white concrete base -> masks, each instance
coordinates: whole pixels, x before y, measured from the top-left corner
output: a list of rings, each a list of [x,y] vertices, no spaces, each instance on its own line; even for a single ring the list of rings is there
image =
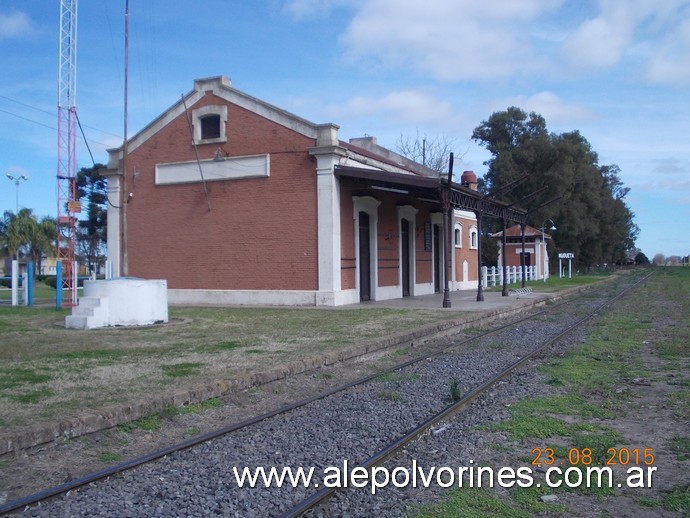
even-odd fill
[[[176,305],[264,305],[287,306],[315,306],[317,292],[313,291],[283,290],[223,290],[201,289],[169,289],[168,294],[170,303]]]
[[[168,322],[167,280],[149,280],[134,278],[115,278],[107,280],[88,280],[84,282],[84,293],[79,301],[79,305],[73,308],[72,315],[66,317],[65,324],[66,328],[83,329],[90,329],[111,326],[136,326]]]

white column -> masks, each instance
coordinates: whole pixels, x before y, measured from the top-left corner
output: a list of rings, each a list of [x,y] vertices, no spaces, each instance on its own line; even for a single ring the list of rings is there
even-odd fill
[[[316,305],[333,305],[337,303],[335,295],[341,291],[341,231],[340,208],[340,194],[339,183],[334,174],[334,168],[339,162],[340,157],[345,155],[345,150],[339,147],[338,134],[338,125],[326,124],[318,127],[317,147],[310,149],[310,154],[316,158],[317,202],[318,270],[318,283],[319,299]]]
[[[317,156],[317,186],[318,234],[318,291],[332,294],[341,289],[340,267],[341,257],[341,247],[339,188],[338,183],[333,173],[333,155]]]
[[[19,265],[18,260],[12,260],[11,267],[12,265],[11,276],[11,306],[18,306],[18,294],[19,272]]]
[[[107,211],[107,258],[111,265],[111,270],[117,278],[120,276],[120,251],[121,247],[120,238],[120,228],[121,222],[119,205],[121,201],[120,195],[121,185],[121,178],[117,175],[109,175],[107,178],[107,195],[109,201]]]

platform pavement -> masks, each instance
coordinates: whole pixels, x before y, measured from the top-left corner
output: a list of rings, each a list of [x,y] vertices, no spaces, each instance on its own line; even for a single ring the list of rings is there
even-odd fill
[[[6,435],[0,433],[0,454],[24,449],[58,440],[68,439],[106,429],[163,411],[171,405],[180,406],[198,403],[205,400],[261,385],[390,348],[398,348],[420,343],[432,338],[455,333],[466,328],[488,326],[491,322],[516,315],[552,300],[561,299],[584,288],[573,288],[556,293],[538,292],[519,294],[511,292],[509,296],[502,296],[501,291],[484,291],[484,301],[478,302],[476,289],[450,292],[451,307],[443,308],[443,293],[383,301],[372,301],[351,305],[340,306],[331,310],[358,308],[363,310],[372,307],[449,311],[457,313],[457,318],[424,326],[362,344],[345,346],[304,358],[294,358],[290,361],[267,370],[249,370],[245,373],[232,379],[214,381],[185,389],[172,388],[169,393],[159,397],[126,405],[113,405],[97,410],[93,410],[55,422],[35,423],[18,434]]]
[[[448,296],[452,305],[448,308],[443,307],[444,293],[439,293],[401,298],[391,300],[362,302],[357,304],[343,306],[344,308],[361,307],[378,307],[408,309],[438,309],[446,311],[467,312],[485,312],[492,313],[498,310],[531,306],[535,304],[563,296],[563,292],[554,293],[548,292],[515,293],[515,289],[510,289],[508,296],[503,296],[501,290],[483,290],[483,301],[477,301],[477,289],[470,290],[450,291]]]

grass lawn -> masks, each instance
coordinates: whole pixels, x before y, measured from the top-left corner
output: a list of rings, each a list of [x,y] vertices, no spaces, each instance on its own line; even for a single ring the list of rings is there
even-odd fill
[[[56,311],[53,306],[13,307],[0,304],[0,427],[7,428],[22,426],[34,421],[57,419],[75,415],[80,411],[117,403],[124,403],[170,390],[220,380],[229,380],[252,369],[269,369],[281,364],[457,317],[454,312],[375,308],[358,309],[274,308],[170,307],[170,324],[137,328],[107,328],[92,330],[65,329],[64,321],[70,310]]]

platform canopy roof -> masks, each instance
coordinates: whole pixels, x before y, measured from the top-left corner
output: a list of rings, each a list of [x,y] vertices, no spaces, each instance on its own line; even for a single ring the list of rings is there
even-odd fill
[[[552,239],[552,236],[546,233],[541,230],[528,225],[525,225],[525,237],[544,237],[547,239]],[[515,225],[506,229],[506,238],[521,238],[522,232],[520,225]],[[496,238],[502,238],[504,232],[500,231],[499,232],[492,234],[491,237]]]
[[[374,189],[378,188],[415,196],[422,199],[444,203],[444,197],[449,195],[450,208],[473,211],[522,224],[526,223],[527,217],[527,211],[478,192],[455,182],[448,182],[447,178],[442,175],[431,177],[412,174],[393,173],[379,170],[346,166],[335,166],[335,173],[336,177],[352,181]]]

